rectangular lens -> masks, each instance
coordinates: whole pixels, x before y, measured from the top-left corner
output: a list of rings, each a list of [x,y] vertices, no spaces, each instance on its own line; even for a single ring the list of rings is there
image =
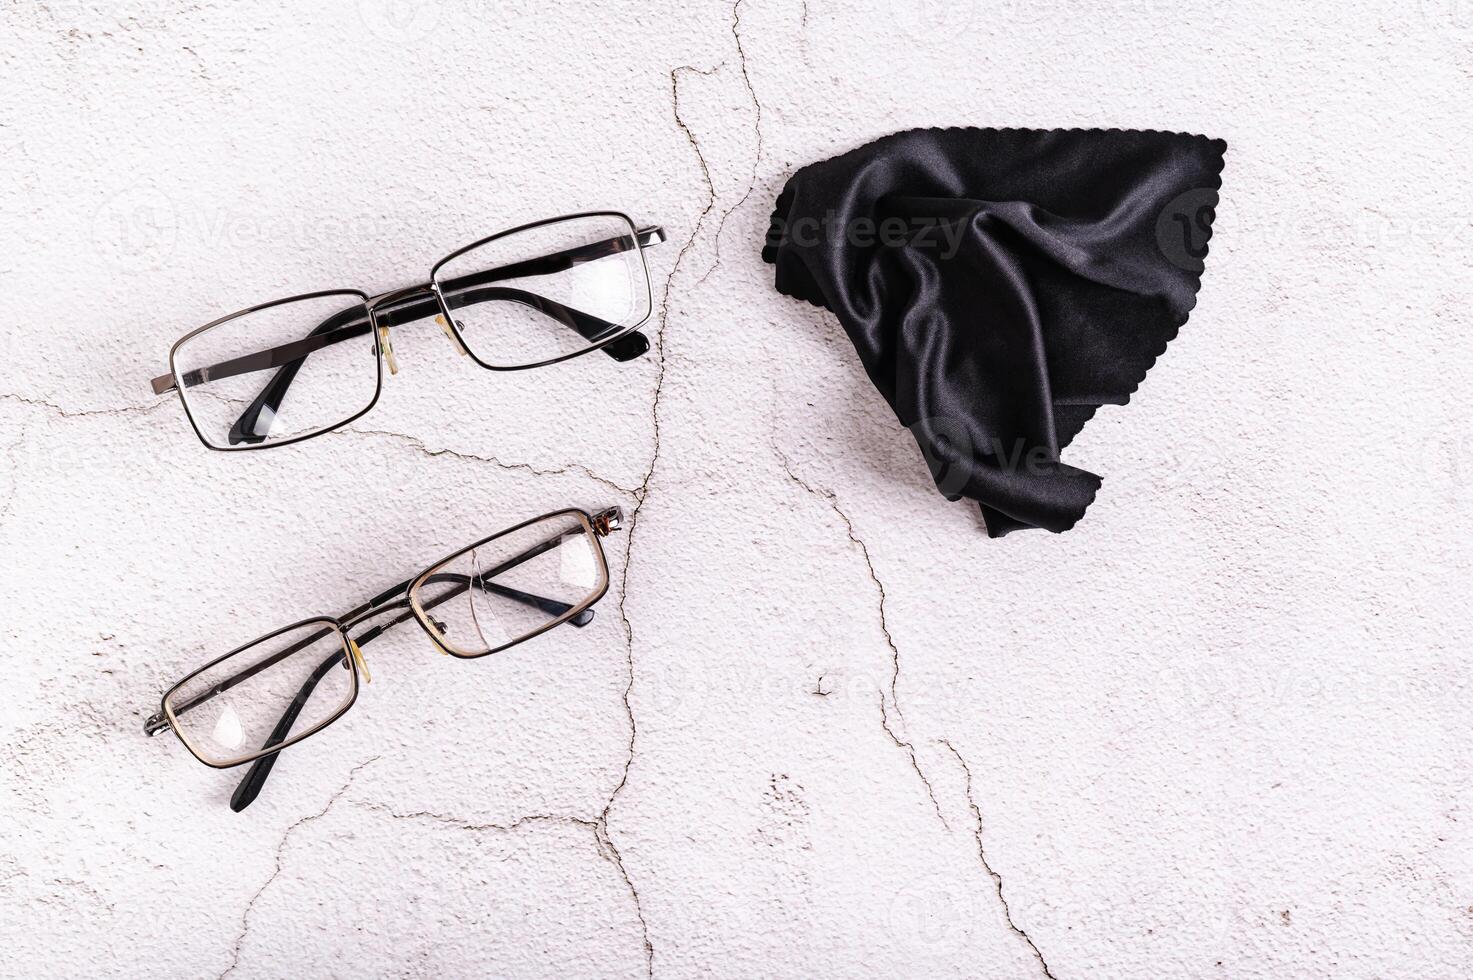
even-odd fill
[[[473,657],[495,652],[568,620],[580,626],[592,618],[589,608],[607,590],[608,574],[603,554],[586,515],[576,510],[543,517],[468,548],[429,570],[410,587],[410,601],[418,617],[447,651],[459,656]]]
[[[379,386],[378,354],[363,293],[340,291],[286,300],[230,316],[188,336],[176,346],[171,358],[172,369],[190,418],[206,443],[216,448],[242,448],[287,440],[332,428],[359,415],[375,401]]]
[[[647,269],[633,224],[623,215],[595,214],[554,220],[501,235],[451,256],[436,267],[432,278],[467,350],[485,366],[504,368],[522,367],[579,353],[630,332],[650,315],[651,297]]]
[[[164,708],[191,752],[211,766],[227,766],[242,763],[300,740],[338,717],[352,702],[356,694],[356,678],[345,636],[331,620],[316,620],[292,626],[241,648],[186,678],[165,696]]]

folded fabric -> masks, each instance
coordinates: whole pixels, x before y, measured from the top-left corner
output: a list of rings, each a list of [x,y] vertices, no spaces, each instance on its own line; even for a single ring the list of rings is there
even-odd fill
[[[1060,452],[1102,405],[1124,405],[1195,306],[1221,183],[1225,142],[1199,136],[1148,131],[947,129],[901,132],[799,170],[780,192],[762,257],[774,265],[778,291],[833,311],[849,335],[870,378],[917,440],[938,488],[948,498],[978,500],[991,537],[1032,526],[1058,532],[1072,528],[1093,500],[1101,478],[1060,462]]]

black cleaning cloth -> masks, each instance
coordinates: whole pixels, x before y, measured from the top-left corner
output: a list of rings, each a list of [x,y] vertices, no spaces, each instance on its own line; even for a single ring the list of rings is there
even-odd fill
[[[775,266],[777,290],[832,311],[846,329],[871,380],[917,439],[940,492],[978,501],[991,537],[1035,526],[1057,532],[1072,528],[1095,497],[1100,478],[1061,462],[1061,451],[1101,405],[1124,405],[1194,307],[1218,198],[1226,143],[1200,136],[1149,131],[1097,130],[950,129],[903,131],[802,169],[789,180],[778,198],[762,257]]]

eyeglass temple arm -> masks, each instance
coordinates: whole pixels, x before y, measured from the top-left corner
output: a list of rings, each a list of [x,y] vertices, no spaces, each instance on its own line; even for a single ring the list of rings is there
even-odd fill
[[[553,615],[563,615],[573,607],[569,604],[498,585],[489,579],[555,547],[561,539],[560,535],[540,543],[511,558],[492,569],[476,576],[442,573],[427,577],[426,582],[456,582],[458,587],[421,604],[427,610],[461,594],[474,585],[485,591],[536,607]],[[345,655],[335,653],[319,666],[303,685],[263,745],[262,750],[267,751],[285,741],[301,710],[317,685],[334,664],[344,660]],[[257,798],[280,753],[272,752],[255,760],[233,794],[230,805],[233,811],[239,812]],[[374,609],[400,597],[414,580],[407,580],[378,595],[342,618],[348,620],[368,614]],[[596,532],[602,537],[621,527],[623,513],[617,508],[608,508],[593,517]],[[373,627],[353,639],[360,648],[394,626],[414,617],[407,612],[390,621]],[[566,621],[583,628],[593,620],[595,612],[591,607]]]
[[[305,681],[262,746],[263,751],[272,749],[286,740],[301,711],[319,683],[335,665],[341,664],[351,670],[347,653],[335,653],[323,661]],[[232,795],[230,805],[231,810],[238,813],[257,798],[280,753],[272,752],[255,761]]]
[[[187,385],[200,383],[206,380],[219,380],[239,374],[280,365],[277,371],[233,424],[227,435],[230,444],[264,441],[265,436],[254,434],[261,415],[268,410],[275,414],[308,354],[312,351],[371,332],[371,323],[355,310],[348,310],[331,317],[313,329],[306,340],[295,345],[285,345],[192,373],[203,375],[195,382],[188,374],[181,380]],[[267,361],[258,367],[251,365],[253,358]],[[299,351],[287,351],[282,348],[298,346]]]
[[[627,249],[628,239],[620,237],[440,283],[447,300],[461,299],[457,306],[496,300],[519,302],[575,330],[587,340],[596,341],[619,326],[602,319],[526,291],[511,289],[468,291],[479,285],[511,278],[547,275]],[[264,405],[276,410],[306,356],[320,348],[367,333],[371,325],[353,309],[329,318],[313,330],[305,340],[246,355],[186,373],[181,380],[188,386],[278,366],[282,368],[232,428],[231,441],[235,445],[239,433],[247,436],[239,441],[261,441],[251,433]],[[433,297],[422,296],[391,306],[378,315],[380,324],[388,328],[437,314],[438,304]],[[636,331],[600,349],[619,362],[635,359],[649,349],[648,338]],[[638,247],[646,248],[667,240],[664,230],[651,225],[636,232]],[[157,396],[177,388],[172,372],[152,379],[151,386]]]

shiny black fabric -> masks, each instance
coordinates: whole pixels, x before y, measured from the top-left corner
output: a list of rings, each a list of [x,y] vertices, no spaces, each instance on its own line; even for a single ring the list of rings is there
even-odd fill
[[[952,500],[965,496],[979,502],[991,537],[1032,526],[1058,532],[1072,528],[1093,500],[1101,479],[1060,461],[1060,453],[1101,405],[1124,405],[1194,307],[1221,182],[1225,142],[1204,137],[1145,131],[948,129],[901,132],[798,171],[779,195],[762,258],[774,264],[778,291],[832,310],[849,334],[869,376],[919,443],[939,490]]]

